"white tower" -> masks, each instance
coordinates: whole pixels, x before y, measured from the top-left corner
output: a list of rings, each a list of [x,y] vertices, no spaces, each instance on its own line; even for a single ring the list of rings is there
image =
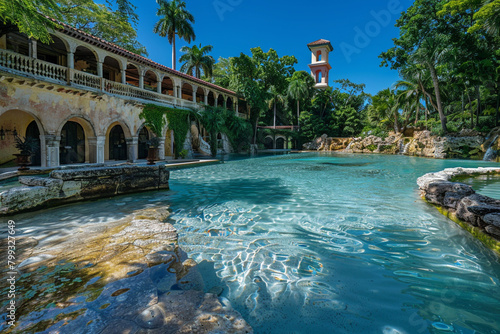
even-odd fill
[[[320,40],[313,42],[308,44],[308,47],[312,53],[312,62],[309,66],[311,70],[311,74],[315,80],[316,83],[315,88],[327,88],[329,85],[329,72],[332,68],[329,62],[329,53],[333,51],[333,48],[329,40],[320,39]]]

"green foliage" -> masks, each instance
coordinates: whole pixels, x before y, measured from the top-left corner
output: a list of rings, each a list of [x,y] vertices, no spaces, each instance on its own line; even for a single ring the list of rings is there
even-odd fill
[[[194,70],[196,78],[201,78],[201,73],[208,77],[212,77],[212,71],[215,61],[212,56],[207,54],[212,51],[213,47],[209,45],[203,47],[194,45],[192,46],[194,47],[184,46],[181,48],[181,52],[186,53],[178,60],[185,63],[181,67],[181,71],[188,74],[192,75]]]
[[[137,32],[129,21],[137,22],[136,14],[132,14],[135,7],[126,1],[122,0],[117,2],[118,6],[118,10],[113,10],[110,5],[97,4],[92,0],[56,0],[61,12],[61,21],[70,25],[78,29],[120,46],[134,53],[147,56],[146,48],[137,41]],[[45,15],[52,16],[52,11],[44,11]],[[131,6],[127,11],[127,6]]]
[[[152,104],[146,104],[139,116],[139,117],[145,121],[145,125],[159,137],[161,137],[167,121],[168,121],[168,128],[174,132],[174,145],[176,157],[177,158],[183,149],[184,143],[190,126],[189,119],[197,114],[191,110],[184,110],[159,106]]]
[[[43,43],[49,44],[52,40],[48,29],[54,29],[58,27],[56,23],[39,14],[39,11],[59,20],[61,19],[61,9],[55,0],[4,0],[0,2],[0,22],[13,25],[18,27],[20,32],[26,34],[29,38],[33,38],[39,40]]]
[[[225,120],[225,110],[221,108],[217,107],[206,106],[204,110],[201,111],[200,116],[201,116],[200,120],[202,124],[206,130],[209,134],[210,138],[210,143],[212,156],[215,157],[217,154],[218,147],[217,136],[224,128]]]
[[[377,149],[377,145],[371,144],[372,145],[368,145],[366,148],[372,152],[376,150]]]
[[[34,138],[30,137],[26,137],[22,138],[18,136],[15,136],[15,147],[19,150],[20,154],[25,155],[30,155],[34,153],[39,147],[38,141]]]
[[[179,152],[179,156],[181,159],[185,159],[188,155],[189,152],[186,150],[184,149]]]

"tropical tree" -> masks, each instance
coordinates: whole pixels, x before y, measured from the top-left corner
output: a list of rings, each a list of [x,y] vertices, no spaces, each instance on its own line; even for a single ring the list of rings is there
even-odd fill
[[[275,85],[271,86],[268,93],[269,93],[269,97],[267,101],[268,102],[268,106],[269,108],[273,108],[273,127],[276,127],[277,106],[278,103],[283,104],[287,103],[286,102],[286,96],[280,93]]]
[[[215,61],[213,57],[207,54],[213,50],[213,46],[209,45],[202,47],[200,43],[199,47],[193,44],[193,47],[185,46],[181,48],[181,52],[185,52],[178,61],[185,63],[181,67],[181,71],[188,74],[193,74],[194,69],[196,79],[197,78],[201,78],[201,74],[203,73],[205,77],[211,77]]]
[[[310,97],[310,87],[306,81],[298,76],[296,71],[292,77],[289,82],[288,91],[287,89],[288,96],[296,101],[297,105],[297,125],[300,126],[300,101]]]
[[[400,132],[399,117],[399,107],[397,95],[395,91],[388,88],[379,92],[374,96],[372,98],[372,104],[368,108],[368,118],[374,125],[385,124],[393,121],[393,128],[397,134]]]
[[[192,24],[195,22],[194,17],[186,8],[186,3],[181,0],[157,0],[159,7],[156,14],[161,18],[155,25],[153,31],[162,37],[166,37],[172,46],[172,69],[176,70],[176,36],[184,40],[189,43],[196,38]]]
[[[206,106],[205,109],[200,112],[200,120],[203,126],[209,134],[210,138],[210,143],[212,156],[215,157],[217,154],[218,146],[217,135],[224,129],[225,121],[225,112],[223,108],[217,107]]]

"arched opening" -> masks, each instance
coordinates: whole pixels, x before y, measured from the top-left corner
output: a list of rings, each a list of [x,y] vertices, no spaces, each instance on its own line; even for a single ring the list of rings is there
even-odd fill
[[[133,86],[139,87],[139,73],[138,68],[134,65],[130,63],[128,65],[127,63],[126,76],[126,83]]]
[[[78,123],[74,121],[68,121],[63,127],[61,132],[60,151],[60,164],[83,163],[85,162],[86,151],[86,147],[85,140],[86,142],[85,132],[82,126]]]
[[[138,159],[146,159],[148,155],[148,146],[147,142],[148,142],[150,138],[148,129],[144,126],[140,131],[139,133],[138,140]]]
[[[121,67],[119,61],[111,57],[107,56],[106,56],[103,63],[103,78],[112,81],[117,82],[121,82]]]
[[[285,147],[285,139],[281,137],[280,137],[276,139],[276,149],[284,149]]]
[[[264,140],[264,147],[267,149],[273,149],[273,147],[274,141],[273,143],[273,138],[269,136],[267,136]]]
[[[162,84],[162,94],[173,96],[174,96],[174,88],[173,81],[167,76],[166,75],[163,79]]]
[[[319,50],[318,49],[316,57],[318,62],[321,61],[322,61],[322,52]]]
[[[208,105],[211,106],[215,106],[216,104],[215,97],[212,91],[211,90],[208,94]]]
[[[31,165],[36,166],[40,166],[41,164],[41,151],[40,132],[37,123],[33,120],[28,126],[26,129],[26,133],[25,137],[28,138],[33,138],[38,144],[37,149],[33,153],[31,157]]]
[[[182,91],[181,95],[182,99],[186,100],[193,101],[193,89],[191,85],[187,83],[184,83],[182,86],[181,93]]]
[[[223,94],[219,95],[218,99],[217,100],[217,107],[223,107],[224,103],[224,97],[221,95]]]
[[[0,131],[2,135],[0,138],[0,165],[8,163],[5,167],[10,166],[15,158],[13,155],[19,153],[15,146],[15,134],[21,137],[32,137],[39,141],[40,139],[40,134],[45,133],[42,125],[31,113],[16,109],[12,110],[8,110],[0,115]],[[39,145],[36,155],[40,156],[41,146]],[[35,157],[32,157],[32,163],[35,163]],[[37,165],[41,164],[37,161]]]
[[[26,35],[18,32],[11,32],[6,34],[6,49],[27,56],[29,56],[30,50],[29,41]]]
[[[316,77],[316,83],[322,83],[322,72],[320,69],[318,72],[317,70]]]
[[[153,71],[149,70],[145,72],[144,79],[144,89],[156,92],[157,90],[158,81],[157,76]]]
[[[64,41],[54,35],[50,35],[53,41],[49,44],[38,43],[37,48],[37,59],[38,59],[62,66],[67,66],[67,47]]]
[[[231,97],[228,97],[226,101],[226,106],[227,110],[232,110],[230,111],[234,110],[233,107],[233,101]]]
[[[118,124],[112,127],[109,133],[109,138],[108,142],[109,148],[109,160],[127,160],[127,145],[124,132],[122,126]]]
[[[204,90],[200,87],[198,87],[196,94],[196,101],[194,102],[200,103],[204,103]]]
[[[75,70],[77,70],[92,74],[97,75],[97,60],[96,56],[93,51],[86,47],[82,46],[77,46],[74,56],[74,66]]]

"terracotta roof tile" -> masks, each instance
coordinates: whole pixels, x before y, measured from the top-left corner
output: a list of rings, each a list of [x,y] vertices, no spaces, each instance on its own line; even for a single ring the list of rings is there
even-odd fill
[[[324,39],[320,39],[318,40],[313,42],[306,45],[310,48],[316,46],[325,45],[329,46],[331,52],[332,50],[333,52],[333,48],[330,41]]]

